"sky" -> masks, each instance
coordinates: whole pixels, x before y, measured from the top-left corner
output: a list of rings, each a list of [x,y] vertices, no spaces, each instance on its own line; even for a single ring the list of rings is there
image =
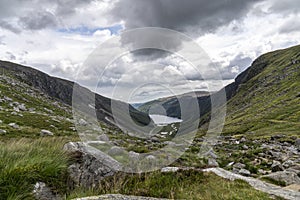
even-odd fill
[[[142,102],[152,99],[186,92],[203,90],[216,91],[234,80],[236,76],[250,66],[254,59],[267,52],[300,44],[300,0],[194,0],[80,0],[16,0],[8,1],[0,0],[0,59],[33,67],[51,75],[75,81],[102,95],[128,102]],[[152,38],[148,32],[142,35],[122,34],[126,31],[145,27],[159,27],[183,33],[203,49],[202,55],[211,61],[208,65],[194,66],[185,58],[177,54],[185,47],[187,42],[171,34],[163,34]],[[166,43],[170,51],[147,49],[143,49],[126,53],[121,55],[106,66],[99,66],[99,57],[95,59],[95,50],[103,56],[112,52],[108,41],[118,38],[118,44],[113,44],[121,47],[139,44]],[[217,73],[212,66],[212,65],[217,66]]]

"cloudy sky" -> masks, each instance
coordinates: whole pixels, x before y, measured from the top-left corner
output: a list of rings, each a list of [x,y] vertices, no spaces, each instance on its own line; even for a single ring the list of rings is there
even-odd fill
[[[300,44],[300,0],[189,0],[185,1],[179,0],[36,0],[16,0],[8,1],[0,0],[0,59],[31,66],[52,75],[79,82],[103,95],[130,102],[140,102],[149,99],[192,90],[218,90],[221,86],[229,83],[241,72],[246,69],[257,56],[269,51]],[[158,27],[170,29],[183,33],[195,41],[203,50],[221,75],[221,78],[216,75],[210,64],[200,67],[207,74],[211,74],[204,79],[185,58],[176,55],[184,46],[183,42],[172,36],[164,35],[156,38],[132,34],[126,37],[122,35],[123,31],[145,27]],[[117,58],[107,66],[86,65],[86,61],[91,59],[90,55],[97,50],[104,54],[110,51],[109,44],[106,49],[96,49],[102,44],[114,37],[120,37],[118,41],[121,46],[142,42],[151,44],[153,40],[167,43],[171,47],[171,52],[149,49],[130,52]],[[96,75],[89,69],[84,74],[82,68],[90,68],[96,67],[101,73]]]

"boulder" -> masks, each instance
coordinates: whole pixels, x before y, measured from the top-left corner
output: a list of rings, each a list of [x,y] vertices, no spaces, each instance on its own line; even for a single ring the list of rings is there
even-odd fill
[[[8,132],[6,130],[0,129],[0,136],[2,134],[6,134]]]
[[[98,136],[98,140],[108,142],[109,141],[109,137],[105,134],[102,134]]]
[[[99,186],[99,182],[104,178],[109,176],[113,176],[116,172],[121,170],[122,168],[121,164],[117,161],[111,157],[95,148],[80,142],[71,142],[64,145],[64,150],[70,154],[76,161],[68,167],[69,176],[73,186],[79,186],[90,189]]]
[[[80,119],[78,122],[79,125],[82,126],[87,126],[88,124],[84,119]]]
[[[41,136],[53,136],[54,135],[51,131],[47,130],[41,130],[40,133]]]
[[[213,158],[209,158],[208,161],[208,167],[218,167],[219,165],[217,161]]]
[[[19,106],[18,104],[18,109],[21,111],[26,111],[27,110],[25,105],[24,104],[20,104]]]
[[[245,169],[240,169],[238,173],[244,176],[250,176],[251,174],[251,172]]]
[[[296,184],[300,184],[300,179],[297,173],[296,173],[292,171],[281,171],[279,172],[271,173],[271,174],[263,176],[261,177],[264,177],[275,180],[275,181],[279,181],[283,182],[287,185]]]
[[[233,165],[233,167],[238,169],[242,169],[246,167],[246,165],[241,163],[237,163]]]
[[[107,155],[114,156],[124,155],[125,150],[122,148],[117,146],[113,146],[107,153],[109,154]]]
[[[295,146],[296,147],[300,149],[300,138],[299,138],[297,139],[296,139],[294,144]]]
[[[15,129],[19,129],[20,128],[19,125],[18,125],[15,123],[9,123],[8,125],[13,128]]]
[[[284,171],[284,168],[279,161],[273,161],[273,163],[271,167],[272,172]]]
[[[33,194],[35,198],[35,199],[40,200],[62,200],[62,199],[59,195],[55,195],[51,190],[51,189],[47,187],[45,183],[41,182],[37,182],[34,186]]]

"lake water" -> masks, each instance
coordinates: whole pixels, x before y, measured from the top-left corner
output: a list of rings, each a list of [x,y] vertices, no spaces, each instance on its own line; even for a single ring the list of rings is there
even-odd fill
[[[182,122],[182,120],[177,118],[170,117],[162,115],[150,115],[151,118],[156,125],[162,126],[174,123],[178,123]]]

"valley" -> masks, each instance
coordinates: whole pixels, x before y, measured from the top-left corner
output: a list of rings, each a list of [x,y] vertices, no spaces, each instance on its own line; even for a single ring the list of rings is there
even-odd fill
[[[41,189],[41,185],[45,184],[51,199],[69,199],[102,194],[118,194],[176,199],[271,199],[275,196],[256,190],[243,180],[229,181],[203,169],[219,167],[245,177],[251,177],[280,187],[293,197],[299,197],[300,173],[300,65],[300,45],[264,54],[254,61],[250,67],[236,77],[235,82],[224,88],[227,98],[227,114],[222,134],[216,138],[213,148],[202,154],[201,147],[206,141],[208,126],[211,116],[219,113],[211,113],[211,98],[207,92],[199,92],[193,97],[198,99],[200,114],[199,128],[191,143],[185,146],[185,141],[172,141],[180,128],[182,121],[178,98],[188,101],[191,93],[173,97],[164,98],[133,106],[95,94],[95,106],[89,106],[91,91],[81,86],[75,86],[80,88],[80,111],[88,113],[90,109],[96,110],[98,129],[94,127],[93,132],[83,132],[94,136],[88,147],[84,146],[75,126],[89,127],[91,122],[85,117],[73,119],[72,96],[74,83],[53,77],[31,68],[8,62],[0,61],[0,144],[0,199],[32,199],[40,193],[32,191]],[[148,165],[159,162],[159,155],[149,155],[165,147],[184,149],[184,153],[169,166],[177,170],[164,172],[159,170],[145,173],[123,173],[114,168],[122,165],[124,157],[128,158],[128,164],[141,167],[134,161],[144,156]],[[153,127],[154,134],[149,133],[146,137],[137,137],[137,133],[131,132],[127,133],[117,126],[111,108],[112,102],[129,109],[130,115],[134,122],[140,125]],[[152,106],[162,106],[166,111],[166,116],[162,117],[161,113],[148,113]],[[93,147],[104,153],[95,156]],[[284,198],[277,195],[276,199]],[[226,105],[219,105],[221,109]],[[217,92],[210,95],[218,95]]]

